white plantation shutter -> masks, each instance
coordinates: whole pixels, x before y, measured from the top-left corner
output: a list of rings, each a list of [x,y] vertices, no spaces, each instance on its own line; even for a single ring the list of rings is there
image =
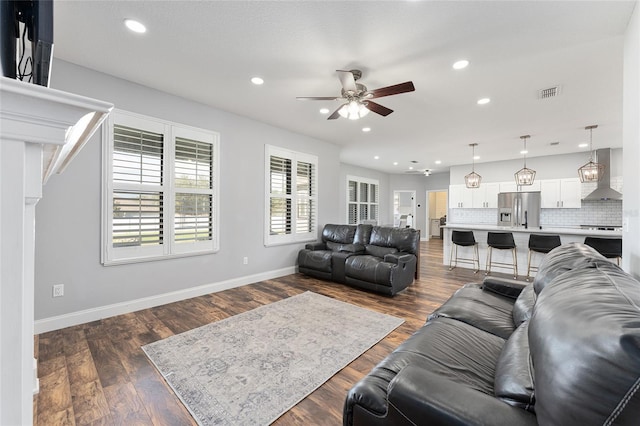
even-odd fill
[[[365,178],[351,176],[347,176],[347,224],[357,224],[367,220],[379,220],[379,181]]]
[[[265,227],[265,245],[280,244],[301,241],[314,240],[316,236],[317,220],[317,157],[282,149],[267,145],[265,149],[266,189],[267,198],[266,202]]]
[[[105,212],[103,216],[103,264],[139,261],[168,256],[196,254],[217,251],[217,205],[217,164],[218,137],[216,133],[174,124],[165,121],[116,110],[109,118],[108,125],[104,127],[104,153],[105,163],[103,204]]]

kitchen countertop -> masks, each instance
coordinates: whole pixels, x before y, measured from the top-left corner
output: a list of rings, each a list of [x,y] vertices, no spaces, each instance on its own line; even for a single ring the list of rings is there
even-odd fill
[[[456,224],[452,223],[441,226],[444,228],[452,229],[469,230],[489,231],[510,232],[545,234],[552,234],[573,235],[586,236],[609,237],[615,238],[622,237],[622,230],[600,230],[582,229],[578,227],[551,227],[543,226],[542,229],[529,227],[528,230],[521,226],[517,227],[502,226],[486,224]]]

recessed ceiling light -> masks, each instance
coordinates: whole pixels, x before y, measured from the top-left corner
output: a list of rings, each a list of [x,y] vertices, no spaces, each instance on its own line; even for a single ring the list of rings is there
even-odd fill
[[[393,162],[393,165],[396,166],[398,165],[398,162]]]
[[[410,165],[409,170],[413,170],[413,166],[411,166]]]
[[[438,165],[442,163],[441,160],[437,160],[436,159],[435,164],[439,164]]]
[[[318,111],[322,114],[327,114],[331,111],[327,108],[322,108]]]
[[[475,160],[479,160],[480,158],[480,156],[474,156],[473,159]]]
[[[521,149],[520,154],[526,154],[529,152],[526,150],[522,150]]]
[[[256,85],[261,85],[265,82],[264,81],[262,78],[258,77],[253,77],[252,79],[251,77],[251,82]]]
[[[469,64],[469,61],[467,60],[460,60],[456,62],[455,62],[452,67],[457,70],[466,68]]]
[[[371,130],[371,128],[369,127],[366,127],[362,128],[362,131],[365,132],[370,132]]]
[[[585,148],[589,146],[587,143],[582,143],[577,146],[580,148]]]
[[[374,155],[374,159],[377,160],[380,158],[377,154],[375,157]]]
[[[484,105],[489,103],[490,102],[490,98],[482,98],[477,101],[478,106],[479,105]]]
[[[125,19],[124,22],[127,28],[132,31],[138,33],[145,33],[146,31],[146,27],[141,22],[131,19]]]

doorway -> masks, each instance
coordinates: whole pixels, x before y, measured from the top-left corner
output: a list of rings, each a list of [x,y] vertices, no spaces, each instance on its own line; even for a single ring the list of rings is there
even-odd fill
[[[406,227],[413,228],[415,224],[416,210],[416,204],[415,200],[417,192],[408,190],[394,190],[393,206],[394,210],[394,226],[404,228]]]
[[[427,215],[427,240],[431,238],[437,238],[442,239],[443,233],[440,227],[442,224],[446,223],[446,218],[448,207],[448,192],[445,190],[434,190],[430,191],[427,191],[426,195],[427,209],[426,207]]]

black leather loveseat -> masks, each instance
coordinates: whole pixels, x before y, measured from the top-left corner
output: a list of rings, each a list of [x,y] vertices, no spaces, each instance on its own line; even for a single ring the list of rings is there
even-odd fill
[[[533,283],[526,285],[517,282],[492,278],[480,285],[472,284],[463,287],[430,316],[426,324],[379,364],[349,391],[344,408],[344,425],[563,425],[640,425],[640,283],[586,245],[574,243],[557,247],[545,257]]]
[[[416,229],[386,227],[367,225],[342,225],[328,224],[324,227],[320,243],[307,244],[298,254],[298,268],[300,272],[311,276],[389,295],[394,295],[411,284],[416,274],[419,254],[419,233]]]

